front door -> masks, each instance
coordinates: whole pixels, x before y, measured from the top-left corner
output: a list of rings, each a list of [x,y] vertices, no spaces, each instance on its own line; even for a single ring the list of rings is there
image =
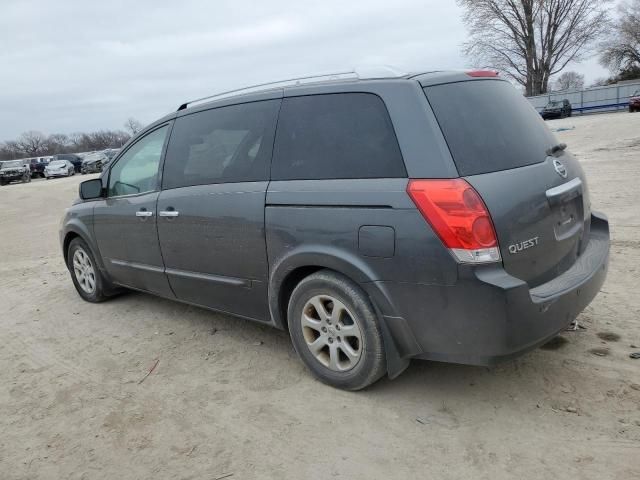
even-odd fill
[[[156,209],[159,192],[159,168],[170,125],[165,124],[145,135],[127,149],[111,167],[108,177],[107,198],[97,203],[94,210],[94,230],[98,246],[106,268],[113,281],[122,285],[169,297],[173,295],[166,276],[158,241]]]
[[[167,276],[177,299],[258,320],[268,319],[267,287],[268,275],[264,222],[265,200],[276,119],[280,100],[276,99],[207,110],[180,117],[176,120],[167,150],[162,189],[158,201],[158,233]]]

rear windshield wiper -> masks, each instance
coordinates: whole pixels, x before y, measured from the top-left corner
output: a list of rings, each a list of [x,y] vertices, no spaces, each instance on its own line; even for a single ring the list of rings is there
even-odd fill
[[[564,143],[560,143],[556,145],[548,149],[547,148],[546,154],[549,156],[553,155],[558,152],[565,150],[568,146]]]

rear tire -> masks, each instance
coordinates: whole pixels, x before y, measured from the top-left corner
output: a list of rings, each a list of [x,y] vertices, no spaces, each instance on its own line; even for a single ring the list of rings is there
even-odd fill
[[[303,279],[292,292],[288,308],[288,323],[293,345],[299,356],[315,377],[326,384],[342,389],[354,391],[362,389],[372,384],[386,373],[386,360],[381,330],[376,312],[368,297],[356,283],[341,275],[328,270],[322,270]]]
[[[78,293],[86,302],[97,303],[107,300],[109,288],[106,281],[97,265],[94,255],[84,240],[78,237],[70,242],[68,250],[67,261],[67,265],[71,275],[73,283]]]

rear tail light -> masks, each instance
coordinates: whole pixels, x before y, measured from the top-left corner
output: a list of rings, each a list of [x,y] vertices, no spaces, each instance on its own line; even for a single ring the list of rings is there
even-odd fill
[[[483,201],[477,192],[463,179],[423,179],[410,181],[407,188],[407,192],[425,219],[431,226],[434,231],[458,261],[466,263],[482,263],[500,261],[500,256],[496,233],[489,213]]]

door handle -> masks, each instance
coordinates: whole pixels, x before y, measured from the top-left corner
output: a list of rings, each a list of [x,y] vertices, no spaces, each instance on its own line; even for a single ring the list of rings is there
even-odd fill
[[[151,211],[141,210],[135,212],[136,217],[149,217],[153,216],[153,212]]]
[[[159,216],[164,217],[174,218],[179,216],[179,212],[174,210],[164,210],[166,211],[161,211],[159,212]]]

